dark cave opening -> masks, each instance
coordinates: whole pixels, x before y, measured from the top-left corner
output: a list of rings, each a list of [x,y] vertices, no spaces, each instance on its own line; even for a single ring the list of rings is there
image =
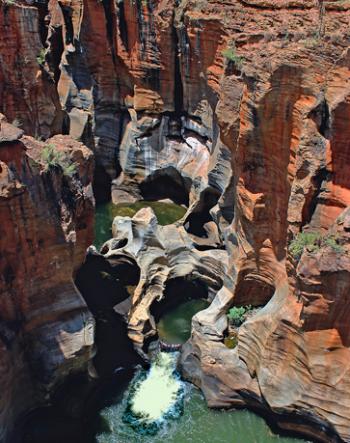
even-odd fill
[[[220,192],[213,188],[209,188],[202,193],[196,207],[194,209],[190,214],[185,221],[184,225],[187,232],[201,238],[207,238],[208,234],[205,228],[205,224],[213,220],[210,211],[217,203],[220,196]]]
[[[91,253],[86,256],[85,262],[77,273],[76,284],[86,302],[96,321],[95,340],[97,352],[93,360],[93,364],[99,376],[110,376],[120,366],[131,367],[142,362],[127,334],[127,324],[124,317],[114,310],[115,306],[129,298],[128,286],[137,286],[140,276],[140,269],[134,260],[128,257],[115,255],[107,259],[99,254]]]
[[[180,304],[193,299],[208,299],[208,289],[206,284],[199,279],[191,279],[184,277],[177,277],[168,281],[165,288],[163,297],[161,301],[153,303],[151,307],[151,314],[154,318],[156,322],[166,313],[178,306]]]
[[[145,179],[140,185],[141,194],[143,199],[147,201],[167,199],[171,199],[175,203],[180,205],[183,204],[188,206],[189,202],[189,192],[192,180],[184,178],[174,167],[170,166],[165,168],[157,170]]]

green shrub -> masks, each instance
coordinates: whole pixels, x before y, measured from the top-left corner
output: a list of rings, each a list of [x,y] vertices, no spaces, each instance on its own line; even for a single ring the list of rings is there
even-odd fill
[[[231,46],[228,47],[222,51],[222,54],[227,61],[234,63],[237,68],[240,69],[241,69],[243,65],[244,59],[243,57],[237,55],[235,46],[232,43]]]
[[[319,232],[299,232],[296,236],[291,242],[289,246],[289,250],[294,258],[300,258],[303,252],[305,247],[313,251],[320,247],[320,246],[316,243],[320,241],[321,235]]]
[[[342,245],[338,243],[338,239],[337,236],[333,235],[329,235],[329,236],[324,237],[323,241],[324,245],[332,248],[335,252],[339,253],[343,253],[344,251],[344,249]]]
[[[308,39],[304,40],[304,46],[308,49],[315,49],[320,43],[318,39],[314,38],[306,38]]]
[[[312,35],[303,40],[304,44],[304,46],[308,49],[314,49],[319,46],[322,42],[321,36],[319,31],[315,31]]]
[[[69,161],[69,159],[61,152],[56,150],[55,146],[51,144],[47,144],[43,149],[41,153],[41,159],[44,163],[47,171],[51,168],[62,168],[63,174],[70,177],[74,175],[76,171],[76,164]]]
[[[245,314],[251,310],[252,308],[249,304],[248,306],[234,307],[229,310],[227,315],[230,322],[232,324],[237,327],[239,327],[245,320]]]
[[[289,246],[289,250],[292,255],[295,259],[300,259],[301,255],[306,247],[310,252],[314,252],[318,251],[321,247],[326,246],[331,247],[335,252],[339,253],[343,252],[343,247],[338,243],[336,235],[332,234],[324,235],[320,232],[299,232],[296,236],[291,242]]]
[[[39,53],[37,57],[36,58],[39,65],[43,65],[45,63],[45,59],[46,53],[45,48],[42,48]]]

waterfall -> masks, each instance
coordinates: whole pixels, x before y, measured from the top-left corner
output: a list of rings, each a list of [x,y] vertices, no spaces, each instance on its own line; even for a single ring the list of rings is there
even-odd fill
[[[142,433],[155,434],[165,420],[177,418],[181,415],[183,408],[184,385],[176,371],[176,364],[179,353],[172,353],[160,352],[153,362],[149,371],[140,374],[134,381],[130,393],[127,406],[123,420]]]

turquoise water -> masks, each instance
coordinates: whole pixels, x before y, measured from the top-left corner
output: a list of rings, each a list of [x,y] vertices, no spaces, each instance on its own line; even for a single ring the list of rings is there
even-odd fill
[[[231,411],[222,411],[209,409],[200,391],[190,384],[181,380],[176,368],[178,353],[168,353],[161,352],[155,358],[149,371],[141,370],[136,374],[123,394],[118,396],[106,407],[100,410],[98,422],[100,426],[95,435],[96,443],[302,443],[306,440],[278,436],[274,434],[262,418],[247,410]],[[191,299],[183,302],[167,312],[162,316],[157,325],[158,334],[161,339],[169,343],[184,343],[190,337],[192,317],[199,311],[205,309],[208,305],[208,301],[201,299]]]
[[[126,216],[133,217],[139,209],[146,207],[151,207],[154,211],[160,225],[168,225],[182,218],[187,209],[182,206],[171,203],[152,201],[148,202],[144,201],[140,201],[133,204],[126,203],[115,205],[112,203],[101,204],[96,206],[95,219],[95,236],[94,245],[99,248],[108,240],[112,237],[112,223],[115,216]]]
[[[96,443],[302,443],[306,440],[278,436],[274,434],[262,418],[246,410],[241,410],[232,412],[215,410],[207,408],[205,401],[199,390],[187,383],[180,381],[183,392],[177,390],[178,379],[169,380],[169,372],[166,376],[158,369],[158,378],[154,376],[144,394],[143,402],[139,403],[141,409],[150,410],[150,415],[158,418],[156,429],[156,433],[147,434],[147,430],[139,426],[131,426],[130,421],[125,420],[126,412],[135,397],[135,384],[140,376],[140,372],[121,397],[115,399],[114,404],[105,408],[100,411],[100,428],[96,434]],[[159,420],[159,407],[154,410],[152,403],[153,399],[159,399],[155,402],[167,411],[163,420]],[[174,401],[173,395],[176,390],[179,396],[178,402]],[[164,403],[168,401],[170,409],[164,408]],[[141,371],[145,380],[147,377],[146,371]],[[172,376],[177,377],[176,373]],[[154,367],[149,372],[153,371]]]

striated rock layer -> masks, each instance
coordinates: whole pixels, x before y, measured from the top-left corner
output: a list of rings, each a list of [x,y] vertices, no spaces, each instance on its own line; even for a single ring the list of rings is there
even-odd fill
[[[0,384],[1,388],[0,411],[0,441],[10,438],[13,422],[22,413],[45,401],[50,390],[72,372],[82,370],[92,356],[94,321],[73,281],[73,273],[82,263],[86,248],[92,242],[94,205],[91,182],[93,170],[92,152],[83,145],[67,136],[55,136],[47,142],[76,164],[76,172],[71,176],[65,175],[59,166],[47,169],[41,155],[45,144],[30,137],[22,136],[22,132],[9,124],[2,118],[0,124],[0,275]]]
[[[224,407],[249,405],[276,414],[275,418],[282,427],[310,435],[322,441],[350,441],[348,398],[347,339],[349,332],[342,319],[346,309],[348,242],[346,228],[331,228],[339,231],[336,237],[343,246],[337,252],[322,244],[317,252],[303,254],[299,266],[287,253],[287,247],[293,236],[302,229],[326,234],[337,218],[350,203],[347,163],[349,144],[345,139],[348,99],[349,63],[346,40],[339,40],[330,53],[331,43],[335,43],[336,16],[340,27],[348,18],[348,14],[332,15],[327,9],[325,41],[303,42],[300,36],[289,34],[291,27],[285,23],[285,42],[278,48],[273,36],[264,36],[264,45],[250,43],[250,52],[244,52],[247,42],[239,46],[242,55],[250,58],[249,62],[243,62],[243,75],[232,74],[225,76],[216,112],[223,139],[231,148],[233,177],[234,217],[226,245],[231,252],[234,283],[221,290],[210,308],[194,318],[193,335],[182,356],[182,368],[186,376],[202,388],[210,406]],[[226,311],[232,304],[265,306],[240,328],[237,347],[230,351],[222,344],[227,325]],[[271,11],[273,2],[263,2],[270,14],[306,23],[318,18],[315,10],[306,11],[297,9],[292,12],[282,6],[281,14]],[[245,29],[253,22],[251,16]]]
[[[45,138],[61,131],[84,141],[96,154],[95,191],[101,201],[112,194],[114,202],[144,198],[171,198],[190,206],[181,227],[167,229],[182,233],[188,247],[206,253],[206,249],[225,246],[229,256],[224,284],[209,309],[194,318],[192,338],[182,354],[183,373],[202,388],[210,406],[252,405],[274,414],[282,426],[310,434],[324,441],[350,441],[350,421],[348,375],[348,328],[346,324],[348,281],[348,215],[345,209],[350,205],[349,142],[349,87],[350,81],[349,33],[350,5],[348,1],[287,0],[210,0],[173,2],[169,0],[127,1],[51,0],[46,4],[5,4],[0,7],[0,111],[30,134]],[[233,305],[264,306],[240,328],[238,346],[231,351],[222,344],[227,327],[226,310]],[[332,238],[341,249],[320,241],[317,250],[305,251],[298,264],[288,252],[289,241],[301,230],[316,232]],[[140,343],[155,331],[146,321],[130,323],[135,330],[135,341]],[[171,246],[156,244],[163,266]],[[136,306],[141,304],[146,291],[136,292]],[[12,182],[8,192],[19,192],[17,182]]]
[[[280,283],[270,301],[256,314],[250,317],[240,328],[238,336],[238,346],[234,349],[225,348],[222,335],[227,327],[226,310],[232,303],[232,293],[224,288],[218,294],[211,307],[194,317],[192,338],[182,355],[181,365],[185,376],[202,388],[211,407],[249,406],[274,413],[274,419],[282,428],[303,433],[325,442],[348,441],[348,405],[347,394],[349,387],[349,335],[347,321],[347,300],[349,288],[349,230],[347,226],[349,214],[348,208],[330,229],[329,235],[336,235],[337,247],[326,243],[315,249],[306,249],[297,265],[296,272],[291,272],[289,280]]]

